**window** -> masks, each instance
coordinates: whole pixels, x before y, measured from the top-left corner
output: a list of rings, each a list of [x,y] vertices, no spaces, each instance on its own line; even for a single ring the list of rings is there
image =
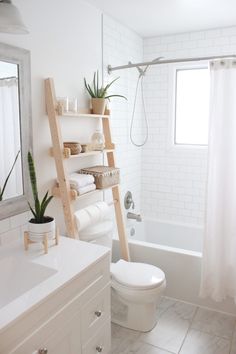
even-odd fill
[[[175,122],[174,143],[177,145],[207,145],[208,141],[208,127],[209,105],[209,86],[210,84],[209,71],[207,67],[190,67],[192,68],[176,69],[175,72],[176,77],[175,88]]]

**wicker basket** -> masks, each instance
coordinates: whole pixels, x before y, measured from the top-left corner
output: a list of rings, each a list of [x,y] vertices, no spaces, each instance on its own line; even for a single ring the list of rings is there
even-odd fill
[[[79,154],[82,150],[80,143],[76,142],[64,142],[63,144],[65,148],[69,148],[71,152],[71,155],[75,155]]]
[[[96,188],[98,189],[102,189],[106,188],[119,184],[120,180],[120,170],[117,168],[110,167],[106,166],[96,166],[92,167],[86,168],[80,170],[79,173],[86,174],[90,174],[94,176],[95,180]]]

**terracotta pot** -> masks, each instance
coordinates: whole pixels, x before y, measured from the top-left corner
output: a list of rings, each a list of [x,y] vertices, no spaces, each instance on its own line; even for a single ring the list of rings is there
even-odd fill
[[[102,98],[93,98],[91,99],[92,107],[93,114],[99,114],[103,115],[105,111],[106,103],[106,99]]]
[[[47,234],[48,239],[54,239],[55,237],[55,232],[56,228],[55,225],[55,221],[53,218],[49,217],[45,217],[46,220],[48,220],[47,222],[39,224],[38,223],[34,223],[34,219],[32,219],[28,222],[28,226],[29,238],[31,241],[38,242],[42,242],[44,238],[45,234]]]

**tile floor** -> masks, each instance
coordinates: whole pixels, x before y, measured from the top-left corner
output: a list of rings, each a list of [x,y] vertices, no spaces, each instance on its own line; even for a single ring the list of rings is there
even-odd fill
[[[198,307],[193,305],[180,302],[164,297],[159,306],[157,316],[157,325],[151,332],[145,333],[138,332],[123,328],[117,325],[112,324],[112,354],[206,354],[236,354],[236,318],[231,316]]]

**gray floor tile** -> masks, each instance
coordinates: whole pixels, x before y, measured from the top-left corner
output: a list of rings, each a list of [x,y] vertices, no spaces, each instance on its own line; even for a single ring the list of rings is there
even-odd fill
[[[192,329],[188,332],[188,333],[181,350],[179,354],[229,354],[230,348],[230,340],[222,338],[209,334],[199,331]]]
[[[236,354],[236,329],[235,327],[234,334],[232,340],[231,349],[230,354]]]
[[[170,352],[166,351],[148,344],[140,341],[136,341],[131,345],[123,350],[120,354],[171,354]]]
[[[111,349],[111,353],[114,354],[126,354],[130,353],[129,348],[133,346],[136,342],[138,342],[140,336],[140,332],[136,331],[135,331],[121,327],[115,324],[112,324],[112,334]]]
[[[177,302],[172,306],[170,307],[159,316],[158,322],[155,328],[150,332],[140,335],[140,340],[163,349],[174,353],[178,353],[188,330],[192,319],[196,310],[195,306],[183,303]]]
[[[232,337],[235,326],[235,317],[224,314],[210,310],[199,308],[198,309],[196,315],[194,318],[191,328],[205,332],[211,334],[228,339],[231,339]]]
[[[175,305],[178,302],[174,300],[169,298],[163,297],[160,303],[159,305],[158,303],[157,312],[157,318],[158,318],[167,310],[171,307]]]

